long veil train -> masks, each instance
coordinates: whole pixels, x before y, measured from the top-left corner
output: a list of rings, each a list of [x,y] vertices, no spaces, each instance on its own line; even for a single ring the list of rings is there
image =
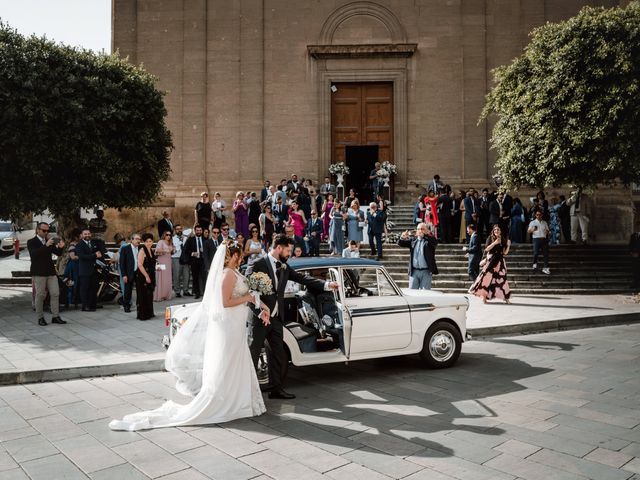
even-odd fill
[[[208,276],[203,300],[174,338],[167,352],[165,363],[166,369],[177,377],[176,388],[180,393],[194,397],[188,404],[183,405],[168,401],[155,410],[136,413],[125,416],[123,420],[113,420],[109,425],[111,429],[130,431],[171,426],[219,423],[239,418],[260,415],[266,411],[246,340],[246,319],[250,312],[245,305],[224,309],[222,299],[222,284],[227,246],[223,244],[217,249]],[[239,280],[236,288],[248,290],[245,284]]]

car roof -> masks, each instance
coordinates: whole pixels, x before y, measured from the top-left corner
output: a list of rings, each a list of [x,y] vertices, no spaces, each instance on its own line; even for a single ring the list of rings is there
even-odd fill
[[[314,268],[319,268],[342,267],[348,266],[355,267],[362,267],[369,266],[378,267],[383,265],[380,262],[368,259],[334,257],[297,257],[289,259],[288,263],[289,265],[297,269]]]

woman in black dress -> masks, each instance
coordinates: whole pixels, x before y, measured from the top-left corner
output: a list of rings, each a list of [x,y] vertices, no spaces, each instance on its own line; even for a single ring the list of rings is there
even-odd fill
[[[141,236],[142,241],[138,255],[138,268],[135,275],[136,279],[137,309],[137,318],[140,320],[146,320],[154,317],[153,304],[153,297],[155,286],[155,274],[156,258],[152,251],[153,241],[153,234],[146,233]]]
[[[482,270],[470,288],[469,293],[482,298],[484,303],[494,298],[499,298],[504,300],[506,304],[510,303],[510,289],[507,280],[507,271],[504,257],[508,254],[510,246],[510,242],[503,233],[499,225],[495,224],[489,237],[485,248],[486,258],[481,262]]]

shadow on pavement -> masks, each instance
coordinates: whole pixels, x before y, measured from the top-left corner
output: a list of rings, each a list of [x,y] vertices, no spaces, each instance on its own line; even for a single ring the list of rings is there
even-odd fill
[[[559,342],[550,342],[530,340],[528,341],[523,340],[501,339],[492,339],[491,341],[494,343],[498,343],[516,345],[528,347],[538,349],[560,351],[571,351],[580,344],[563,343]]]
[[[268,414],[246,421],[227,423],[224,427],[250,431],[259,428],[256,422],[282,433],[318,445],[326,450],[357,449],[359,454],[372,449],[377,455],[386,454],[389,458],[410,456],[427,457],[456,456],[477,459],[487,457],[482,463],[498,453],[490,448],[503,442],[505,438],[495,438],[505,432],[497,426],[503,421],[483,399],[526,390],[518,381],[551,372],[551,369],[534,367],[520,360],[481,353],[462,354],[455,367],[444,370],[427,370],[417,357],[399,357],[311,367],[291,367],[287,388],[298,395],[292,402],[267,401]]]

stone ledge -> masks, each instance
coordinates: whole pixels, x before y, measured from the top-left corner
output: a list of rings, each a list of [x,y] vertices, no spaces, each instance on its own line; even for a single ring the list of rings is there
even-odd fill
[[[412,43],[408,44],[395,44],[343,45],[308,45],[307,49],[310,56],[316,59],[357,58],[369,58],[392,57],[408,58],[412,56],[417,49],[417,44]]]

